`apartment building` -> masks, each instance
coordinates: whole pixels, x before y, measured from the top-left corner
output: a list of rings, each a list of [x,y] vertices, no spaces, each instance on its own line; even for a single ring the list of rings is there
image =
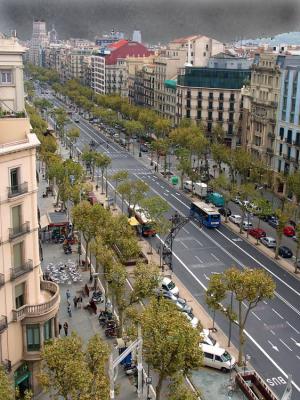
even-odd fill
[[[128,77],[134,75],[137,70],[141,69],[144,65],[153,62],[153,53],[140,43],[127,41],[123,39],[115,43],[110,44],[102,54],[93,55],[91,59],[91,84],[96,93],[109,94],[118,94],[123,97],[127,97],[129,93]]]
[[[131,75],[128,79],[129,91],[128,95],[130,103],[150,108],[153,108],[154,104],[154,74],[155,68],[154,64],[146,64],[140,69],[136,71],[135,75]]]
[[[215,126],[220,125],[225,133],[225,143],[229,146],[233,148],[241,144],[241,112],[242,102],[241,89],[250,79],[249,61],[245,59],[234,59],[230,56],[225,67],[226,58],[222,52],[219,56],[215,56],[212,61],[213,68],[205,67],[186,67],[181,69],[177,78],[176,103],[176,124],[179,124],[180,120],[184,118],[190,118],[203,126],[209,138],[212,133]],[[227,64],[235,62],[235,66]]]
[[[22,394],[26,388],[31,388],[36,394],[39,390],[37,375],[40,370],[40,353],[45,341],[58,335],[57,322],[57,314],[60,301],[59,288],[55,283],[42,280],[39,251],[37,205],[36,156],[36,152],[39,142],[35,134],[31,132],[30,122],[25,113],[23,90],[23,69],[22,56],[25,50],[13,39],[0,39],[0,173],[2,178],[0,184],[0,342],[0,360]]]
[[[278,104],[280,92],[281,67],[284,62],[284,55],[280,55],[275,53],[261,53],[255,55],[251,71],[251,78],[250,85],[243,94],[245,99],[248,98],[243,104],[248,107],[243,113],[245,121],[243,122],[244,130],[242,134],[243,138],[243,142],[247,149],[255,156],[265,161],[268,166],[273,166],[273,159],[275,148],[276,126]]]
[[[30,40],[29,59],[30,63],[34,64],[35,65],[40,66],[42,65],[42,61],[41,56],[43,47],[48,43],[48,36],[46,30],[46,22],[42,20],[36,20],[34,21],[33,22],[33,28],[31,42]]]
[[[274,152],[273,167],[276,172],[282,172],[286,174],[292,173],[299,170],[300,156],[299,158],[300,150],[300,55],[285,55],[284,61],[281,65],[280,93],[278,103],[279,103],[276,126]]]

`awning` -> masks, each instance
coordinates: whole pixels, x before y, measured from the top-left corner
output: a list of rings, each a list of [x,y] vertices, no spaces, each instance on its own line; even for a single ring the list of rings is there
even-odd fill
[[[68,225],[68,218],[66,213],[60,212],[51,212],[49,213],[48,214],[49,222],[49,226],[52,227],[57,227],[64,226]]]
[[[40,219],[40,229],[43,229],[48,227],[49,223],[49,219],[47,215],[42,215]]]
[[[134,217],[132,217],[128,219],[128,222],[130,226],[136,226],[140,225],[136,218]]]

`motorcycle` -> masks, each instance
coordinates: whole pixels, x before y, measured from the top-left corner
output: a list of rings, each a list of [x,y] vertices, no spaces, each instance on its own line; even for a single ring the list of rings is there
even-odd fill
[[[105,336],[109,338],[109,337],[114,338],[112,337],[117,337],[117,330],[114,328],[109,328],[105,330]]]
[[[97,303],[103,303],[104,301],[104,299],[102,297],[102,291],[98,290],[99,291],[94,291],[92,295],[92,300]]]
[[[137,375],[138,371],[137,370],[137,366],[134,364],[128,364],[124,366],[125,373],[127,376],[136,375]]]

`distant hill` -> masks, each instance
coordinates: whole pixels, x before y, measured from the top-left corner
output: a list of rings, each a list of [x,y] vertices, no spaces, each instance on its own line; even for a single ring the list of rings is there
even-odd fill
[[[267,43],[272,45],[283,44],[289,44],[293,45],[294,44],[299,44],[300,46],[300,32],[289,32],[287,33],[283,33],[276,35],[272,37],[260,38],[252,39],[248,39],[241,41],[244,43],[258,43],[256,44],[263,43]]]

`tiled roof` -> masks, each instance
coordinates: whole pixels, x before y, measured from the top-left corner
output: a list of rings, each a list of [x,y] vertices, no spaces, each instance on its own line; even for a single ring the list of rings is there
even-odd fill
[[[109,45],[108,44],[108,48],[112,50],[117,49],[123,46],[123,45],[128,43],[128,41],[124,39],[122,39],[120,40]]]
[[[126,41],[114,50],[113,48],[111,54],[106,57],[106,63],[107,65],[111,65],[116,64],[118,59],[123,59],[129,57],[148,57],[154,54],[154,52],[153,51],[149,51],[145,46],[137,42],[130,42]]]

